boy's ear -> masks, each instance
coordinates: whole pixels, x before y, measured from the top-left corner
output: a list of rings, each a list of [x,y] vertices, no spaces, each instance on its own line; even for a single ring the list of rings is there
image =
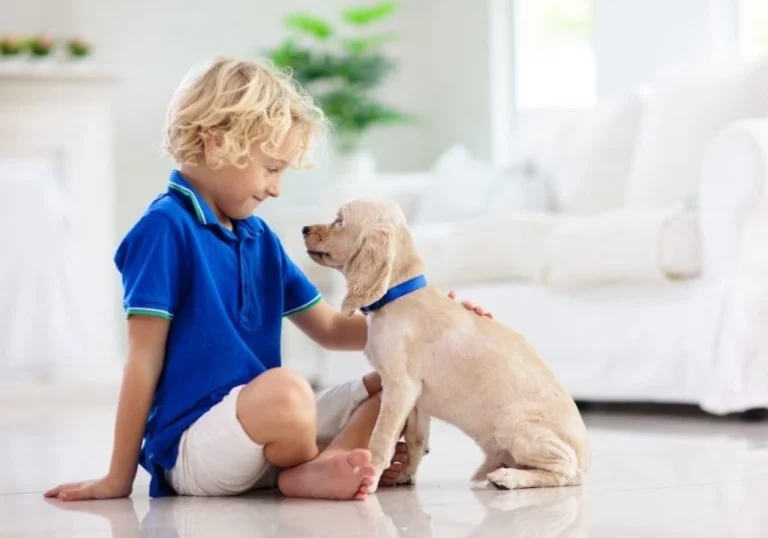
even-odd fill
[[[211,130],[201,135],[203,143],[203,148],[206,155],[217,150],[222,144],[223,137],[220,131],[216,130]]]

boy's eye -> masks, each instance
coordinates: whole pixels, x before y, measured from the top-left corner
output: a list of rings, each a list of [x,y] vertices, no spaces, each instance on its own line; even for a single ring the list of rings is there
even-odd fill
[[[267,172],[270,174],[275,174],[279,172],[279,169],[275,168],[267,168]]]

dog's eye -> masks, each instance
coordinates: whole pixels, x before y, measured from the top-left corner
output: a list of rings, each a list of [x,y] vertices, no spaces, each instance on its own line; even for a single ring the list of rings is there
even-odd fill
[[[343,220],[341,216],[338,216],[335,220],[333,224],[340,227],[344,225],[344,224]]]

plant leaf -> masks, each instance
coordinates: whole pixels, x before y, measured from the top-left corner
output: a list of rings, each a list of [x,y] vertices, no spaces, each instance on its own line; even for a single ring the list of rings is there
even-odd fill
[[[315,38],[319,40],[328,40],[334,33],[333,29],[329,23],[322,19],[306,13],[296,13],[285,18],[285,25],[289,28],[304,34]]]
[[[355,8],[348,9],[342,12],[342,19],[349,24],[357,26],[364,26],[379,21],[388,17],[395,13],[398,8],[397,2],[389,1],[385,1],[372,6]]]
[[[397,40],[397,35],[393,32],[367,37],[351,38],[343,39],[341,42],[344,49],[353,54],[364,54],[372,51],[386,44]]]
[[[338,77],[337,61],[331,54],[314,52],[310,49],[298,46],[292,40],[288,40],[276,48],[265,51],[265,55],[279,68],[290,70],[292,76],[303,86],[307,86],[318,80]]]
[[[374,87],[381,83],[385,77],[393,71],[395,67],[394,62],[383,56],[378,54],[374,55],[351,55],[342,57],[337,59],[336,70],[336,74],[344,78],[350,85],[358,87],[360,89],[369,89]]]
[[[319,104],[333,125],[336,132],[344,136],[358,136],[371,126],[375,124],[394,124],[408,121],[409,117],[395,108],[377,102],[350,88],[342,88],[318,97]]]

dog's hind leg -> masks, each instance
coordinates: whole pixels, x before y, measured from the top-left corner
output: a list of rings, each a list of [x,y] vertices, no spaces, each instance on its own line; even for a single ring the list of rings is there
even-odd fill
[[[505,459],[505,454],[501,452],[496,452],[492,453],[486,453],[486,459],[477,469],[470,480],[472,482],[477,482],[486,480],[489,473],[503,467],[508,456]]]
[[[525,469],[501,468],[488,474],[487,478],[490,483],[501,489],[518,489],[552,487],[573,486],[581,485],[581,481],[580,474],[569,479],[562,475],[538,469]]]
[[[489,473],[487,477],[490,482],[503,489],[515,489],[545,487],[570,486],[581,485],[582,475],[575,450],[549,428],[535,425],[524,425],[517,429],[506,445],[518,468],[502,468]]]

